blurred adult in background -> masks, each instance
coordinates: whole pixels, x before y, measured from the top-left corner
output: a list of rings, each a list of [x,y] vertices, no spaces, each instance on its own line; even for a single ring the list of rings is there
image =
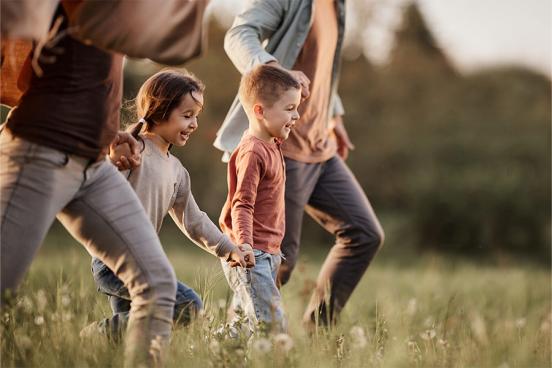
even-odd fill
[[[329,324],[334,323],[383,241],[383,230],[367,198],[355,177],[344,162],[353,146],[347,134],[342,118],[344,110],[337,92],[341,50],[344,36],[345,0],[258,0],[248,2],[225,35],[225,50],[237,69],[243,74],[254,66],[263,63],[275,65],[290,71],[301,84],[304,101],[299,108],[300,117],[286,142],[282,146],[286,167],[286,231],[282,246],[284,258],[278,274],[280,285],[285,285],[289,280],[299,255],[302,222],[304,211],[337,238],[319,274],[316,286],[303,318],[306,328],[312,328],[315,323]],[[217,136],[214,146],[226,152],[225,157],[234,150],[247,126],[247,121],[241,102],[236,97]]]
[[[56,215],[69,232],[94,256],[102,260],[122,280],[129,291],[132,302],[125,352],[127,366],[133,367],[142,363],[159,366],[171,331],[176,288],[175,274],[161,246],[157,235],[138,198],[126,180],[105,157],[109,147],[126,142],[135,148],[134,154],[123,166],[139,165],[138,147],[130,134],[119,132],[119,118],[122,93],[122,55],[109,50],[140,57],[150,56],[160,62],[180,63],[198,54],[201,48],[201,21],[206,1],[167,0],[162,10],[155,2],[119,1],[115,2],[46,0],[42,2],[22,0],[17,2],[2,2],[2,73],[12,77],[6,79],[12,85],[2,86],[2,101],[15,105],[0,135],[1,285],[2,296],[7,297],[21,282]],[[139,27],[132,25],[144,19],[149,20]],[[36,40],[31,48],[22,41]]]

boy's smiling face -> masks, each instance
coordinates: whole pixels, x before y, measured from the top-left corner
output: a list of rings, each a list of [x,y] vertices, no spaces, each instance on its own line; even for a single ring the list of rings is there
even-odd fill
[[[281,93],[280,97],[271,105],[267,104],[255,104],[254,107],[255,114],[260,121],[262,126],[270,138],[286,139],[288,138],[291,130],[295,123],[300,118],[297,110],[301,99],[301,89],[291,88]]]

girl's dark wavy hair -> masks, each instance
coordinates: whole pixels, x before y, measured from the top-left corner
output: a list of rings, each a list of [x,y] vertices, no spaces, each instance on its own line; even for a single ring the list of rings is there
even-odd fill
[[[166,121],[169,117],[172,111],[180,104],[183,97],[188,93],[197,104],[201,103],[193,96],[192,92],[204,93],[205,87],[203,83],[192,74],[188,72],[180,72],[175,70],[167,69],[155,74],[146,80],[139,90],[135,100],[136,113],[139,120],[137,123],[131,125],[127,129],[136,139],[140,139],[139,135],[143,130],[150,131],[154,125]]]

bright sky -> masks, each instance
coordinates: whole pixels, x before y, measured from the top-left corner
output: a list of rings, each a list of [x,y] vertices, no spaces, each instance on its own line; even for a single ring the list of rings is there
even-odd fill
[[[520,63],[535,68],[551,76],[552,31],[551,27],[552,9],[551,0],[420,0],[420,6],[433,32],[441,45],[455,61],[461,66],[469,69],[477,66],[501,63]]]
[[[552,77],[552,57],[552,5],[550,0],[418,0],[421,10],[440,45],[460,68],[464,70],[499,64],[522,64],[538,70]],[[361,38],[365,43],[365,53],[370,55],[372,59],[383,63],[392,44],[392,34],[400,19],[401,7],[409,0],[387,0],[376,3],[372,0],[348,0],[348,8],[365,4],[384,4],[376,8],[377,21],[375,26],[368,24],[361,27]],[[218,16],[234,13],[239,10],[241,0],[212,0],[213,9]],[[349,13],[348,26],[355,23],[353,17]],[[359,39],[358,34],[349,34],[349,39]]]

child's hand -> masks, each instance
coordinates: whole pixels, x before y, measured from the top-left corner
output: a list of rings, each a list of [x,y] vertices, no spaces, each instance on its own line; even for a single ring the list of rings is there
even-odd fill
[[[110,147],[110,152],[109,154],[111,162],[116,165],[119,170],[123,170],[127,163],[126,160],[131,154],[130,147],[127,142]]]
[[[116,165],[119,170],[125,170],[134,168],[140,165],[141,159],[137,141],[127,132],[119,132],[114,141],[111,143],[109,152],[110,159],[114,165]]]
[[[250,268],[255,266],[255,259],[252,248],[249,244],[243,244],[235,247],[233,251],[230,254],[227,260],[228,264],[232,267],[240,266],[246,268]]]

